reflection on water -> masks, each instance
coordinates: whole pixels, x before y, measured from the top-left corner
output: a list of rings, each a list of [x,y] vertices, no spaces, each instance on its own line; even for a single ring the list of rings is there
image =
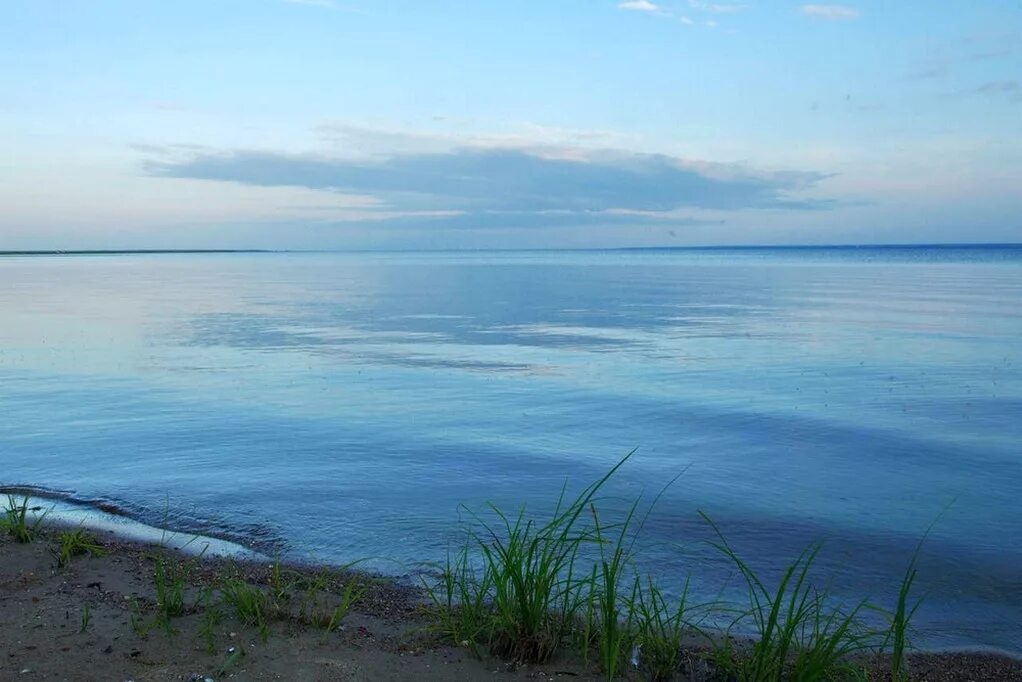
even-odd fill
[[[458,525],[458,503],[548,504],[565,479],[585,484],[634,447],[640,448],[601,504],[612,509],[688,467],[647,526],[642,560],[669,580],[689,573],[704,590],[719,589],[723,567],[706,556],[697,508],[720,520],[734,543],[769,572],[812,539],[827,538],[824,566],[847,595],[885,597],[929,522],[950,504],[928,540],[921,579],[932,592],[920,616],[927,644],[1015,647],[1022,638],[1022,520],[1015,497],[1022,484],[1022,249],[974,248],[426,254],[283,254],[0,258],[0,484],[31,484],[72,491],[74,498],[111,500],[138,518],[158,521],[169,508],[174,524],[266,544],[285,542],[292,553],[339,561],[368,556],[395,559],[378,567],[401,574],[417,561],[440,558]]]

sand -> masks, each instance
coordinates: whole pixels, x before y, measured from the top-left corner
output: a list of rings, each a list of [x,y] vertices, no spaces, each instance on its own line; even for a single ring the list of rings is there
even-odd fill
[[[434,680],[602,679],[594,670],[587,670],[576,660],[556,660],[540,666],[513,666],[484,654],[479,659],[469,649],[444,645],[430,632],[422,592],[390,581],[356,577],[369,591],[333,632],[292,618],[273,622],[265,641],[256,628],[244,626],[229,613],[213,630],[212,654],[201,631],[201,607],[172,620],[173,635],[161,627],[144,628],[155,620],[154,556],[168,549],[120,541],[109,534],[97,533],[109,553],[104,556],[77,556],[68,567],[59,567],[56,555],[56,528],[48,528],[35,542],[20,545],[5,537],[0,541],[0,680],[200,680],[216,678],[242,680]],[[1022,661],[986,654],[918,654],[911,660],[914,680],[1022,680]],[[226,572],[237,571],[251,582],[265,584],[271,577],[266,564],[234,564],[222,559],[194,559],[178,553],[168,555],[177,563],[194,562],[185,604],[198,602],[204,587]],[[317,575],[316,569],[292,567],[296,574]],[[639,671],[631,671],[630,679],[643,679]],[[337,603],[334,595],[323,603]]]

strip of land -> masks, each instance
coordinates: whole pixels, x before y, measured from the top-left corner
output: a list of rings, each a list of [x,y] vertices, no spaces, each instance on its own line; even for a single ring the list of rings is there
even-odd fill
[[[592,660],[586,666],[573,651],[562,652],[545,664],[519,665],[491,656],[488,652],[445,641],[432,626],[436,622],[424,592],[388,579],[350,571],[194,557],[159,546],[125,542],[102,531],[68,549],[66,530],[50,527],[39,530],[29,543],[5,537],[0,542],[0,680],[58,679],[63,680],[375,680],[604,679]],[[929,653],[910,656],[911,680],[1022,680],[1022,660],[982,653]],[[708,649],[696,646],[684,653],[677,679],[717,680]],[[626,679],[649,679],[642,670],[625,670]],[[873,676],[883,679],[879,667]]]

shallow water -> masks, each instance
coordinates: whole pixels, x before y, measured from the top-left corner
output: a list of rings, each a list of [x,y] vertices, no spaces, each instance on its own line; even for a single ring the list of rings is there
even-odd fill
[[[769,574],[815,539],[827,540],[820,572],[843,597],[888,599],[919,538],[944,509],[923,548],[918,642],[930,646],[987,646],[1022,651],[1022,330],[1022,248],[983,248],[703,250],[697,251],[39,256],[0,257],[0,483],[38,485],[78,500],[109,502],[143,521],[237,539],[267,552],[339,562],[373,556],[373,566],[397,574],[443,556],[459,525],[459,503],[548,506],[567,478],[577,487],[595,478],[633,448],[639,449],[610,487],[600,507],[610,516],[640,492],[651,498],[665,481],[685,470],[646,523],[639,557],[645,567],[679,584],[689,572],[701,593],[716,596],[728,571],[706,548],[698,508],[718,521],[738,549]]]

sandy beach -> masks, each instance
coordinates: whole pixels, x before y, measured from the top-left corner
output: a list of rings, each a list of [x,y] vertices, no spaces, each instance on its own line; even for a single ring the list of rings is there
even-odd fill
[[[68,567],[59,567],[53,529],[32,543],[20,544],[4,539],[0,545],[0,651],[4,652],[0,673],[1,680],[196,680],[209,679],[360,680],[403,679],[467,680],[490,678],[496,673],[513,678],[543,678],[555,674],[554,668],[521,669],[510,675],[503,661],[475,659],[467,650],[439,645],[427,630],[429,623],[420,613],[424,603],[417,590],[367,576],[353,577],[365,583],[367,592],[332,633],[294,617],[272,621],[267,638],[226,613],[213,634],[211,648],[201,633],[204,607],[195,604],[204,588],[228,573],[239,574],[252,583],[265,584],[271,579],[269,566],[250,563],[235,563],[220,559],[201,559],[155,546],[122,542],[110,535],[98,534],[106,552],[103,556],[76,556]],[[158,598],[153,579],[155,556],[169,556],[178,566],[190,566],[184,614],[171,619],[171,631],[155,623]],[[318,576],[318,569],[288,567],[295,575]],[[322,598],[325,603],[337,598],[327,590]],[[583,672],[575,667],[570,676],[581,677]]]
[[[208,679],[359,680],[603,679],[599,671],[566,652],[541,665],[519,665],[443,642],[431,629],[428,601],[420,589],[371,575],[298,566],[277,566],[219,558],[201,558],[157,546],[123,541],[101,530],[94,537],[103,546],[99,555],[77,554],[64,566],[59,559],[59,527],[44,528],[33,542],[17,543],[5,536],[0,545],[0,651],[4,652],[0,673],[1,680],[204,680]],[[984,653],[918,653],[910,656],[911,680],[1022,680],[1022,661]],[[210,588],[221,589],[232,580],[259,587],[277,606],[264,631],[208,597]],[[181,614],[161,621],[157,571],[184,576]],[[707,653],[698,647],[685,653],[677,679],[716,679]],[[330,620],[350,584],[360,596],[336,623]],[[648,679],[641,670],[629,670],[626,679]]]

